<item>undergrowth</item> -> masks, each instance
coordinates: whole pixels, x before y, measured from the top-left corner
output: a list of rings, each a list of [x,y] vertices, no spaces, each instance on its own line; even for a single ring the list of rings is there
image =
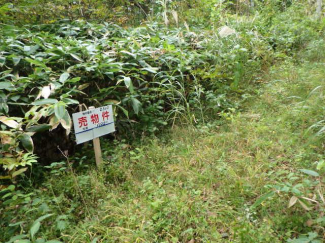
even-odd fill
[[[225,15],[210,29],[202,31],[186,24],[184,28],[166,28],[154,22],[141,27],[125,29],[113,24],[94,24],[81,21],[65,21],[42,25],[19,27],[3,26],[0,44],[0,102],[2,179],[7,180],[0,187],[0,242],[188,242],[322,242],[324,238],[324,130],[324,42],[321,37],[325,22],[306,17],[303,5],[289,4],[275,12],[271,6],[265,6],[265,13],[256,12],[254,17]],[[101,171],[94,168],[92,145],[87,143],[78,149],[69,147],[71,122],[70,114],[80,108],[79,103],[83,106],[113,104],[119,133],[114,137],[101,139],[105,163]],[[237,32],[225,38],[220,37],[217,28],[226,23]],[[37,163],[33,140],[38,148],[45,150],[42,163]],[[46,141],[50,141],[58,156],[49,153]],[[51,164],[46,156],[57,162]]]
[[[11,195],[6,195],[6,204],[10,205],[15,200],[21,200],[14,219],[8,209],[4,213],[5,219],[11,222],[1,233],[7,238],[20,229],[21,233],[27,232],[33,221],[43,214],[52,215],[42,223],[38,237],[59,238],[64,242],[269,242],[322,242],[324,222],[323,180],[324,140],[322,136],[317,136],[318,129],[312,126],[323,118],[324,112],[322,105],[324,98],[323,87],[324,67],[323,58],[317,62],[305,60],[299,67],[289,60],[272,68],[262,79],[263,83],[255,96],[247,99],[242,112],[236,111],[224,114],[222,122],[212,122],[197,128],[176,126],[168,133],[160,138],[146,139],[140,143],[130,144],[126,141],[104,144],[106,164],[101,172],[88,166],[92,154],[83,153],[69,160],[47,166],[51,176],[37,189],[28,194],[13,190]],[[308,59],[313,61],[316,56],[308,54]],[[307,49],[307,54],[315,43],[311,43]],[[290,239],[300,237],[300,241]]]

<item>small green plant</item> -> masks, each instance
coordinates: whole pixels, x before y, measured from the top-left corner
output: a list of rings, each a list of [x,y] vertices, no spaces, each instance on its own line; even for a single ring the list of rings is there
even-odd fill
[[[48,214],[38,218],[38,219],[34,221],[29,230],[29,234],[23,234],[12,237],[7,243],[43,243],[60,243],[61,241],[56,240],[52,240],[46,241],[45,239],[41,238],[36,238],[36,234],[37,234],[41,226],[42,221],[54,215],[52,214]]]
[[[286,241],[289,243],[319,243],[323,242],[322,240],[317,233],[313,232],[310,232],[306,235],[300,236],[300,237],[296,239]]]

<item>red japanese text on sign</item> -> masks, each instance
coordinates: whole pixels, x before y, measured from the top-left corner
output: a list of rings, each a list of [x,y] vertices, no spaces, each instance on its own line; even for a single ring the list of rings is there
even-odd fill
[[[108,120],[110,115],[109,116],[109,112],[108,111],[104,111],[103,113],[102,111],[102,117],[104,122],[106,118],[107,121]]]
[[[98,114],[92,114],[91,117],[91,121],[94,125],[95,124],[99,123],[99,118]]]
[[[86,126],[88,126],[87,117],[80,117],[79,119],[78,117],[79,128]]]

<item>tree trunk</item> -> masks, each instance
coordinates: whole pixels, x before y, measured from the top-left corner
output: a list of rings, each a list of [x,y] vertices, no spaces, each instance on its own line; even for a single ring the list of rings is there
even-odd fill
[[[255,6],[255,4],[254,0],[250,0],[250,5],[253,10]]]
[[[322,15],[322,0],[317,0],[316,11],[317,18],[320,19]]]

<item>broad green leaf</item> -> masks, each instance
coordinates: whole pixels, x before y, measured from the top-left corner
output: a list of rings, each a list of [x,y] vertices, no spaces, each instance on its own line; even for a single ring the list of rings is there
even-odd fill
[[[135,113],[136,114],[138,115],[141,109],[141,102],[137,99],[133,97],[131,99],[132,106]]]
[[[297,195],[301,196],[302,194],[302,192],[298,189],[300,188],[296,186],[298,185],[294,186],[291,190],[293,194],[294,193],[296,195]]]
[[[18,235],[11,238],[7,243],[14,243],[19,241],[17,240],[21,240],[24,239],[28,237],[26,234],[20,234],[22,235]]]
[[[63,117],[60,121],[62,126],[66,129],[66,133],[67,135],[69,134],[71,130],[72,124],[71,118],[68,112],[65,112],[65,113]]]
[[[33,240],[35,235],[39,230],[41,225],[40,222],[36,221],[38,222],[34,222],[34,223],[30,229],[30,236],[32,239]]]
[[[13,62],[15,66],[17,66],[21,60],[21,57],[13,57],[12,60],[13,58]]]
[[[321,218],[317,218],[316,221],[317,223],[321,223],[321,224],[325,223],[325,217],[319,217]]]
[[[318,162],[317,165],[317,170],[322,170],[325,166],[325,160],[322,160]]]
[[[50,119],[49,124],[50,126],[51,124],[51,130],[52,130],[56,129],[59,124],[60,124],[60,120],[58,119],[57,118],[54,114]]]
[[[13,242],[16,243],[31,243],[31,241],[26,239],[22,239],[24,240],[20,240]]]
[[[0,164],[4,165],[3,166],[3,168],[10,170],[11,170],[16,167],[20,165],[18,161],[14,158],[10,158],[4,157],[5,158],[0,158]]]
[[[38,100],[32,103],[32,105],[41,105],[50,104],[54,104],[58,102],[58,100],[54,99],[40,99],[42,100]]]
[[[9,110],[9,108],[7,104],[5,103],[0,103],[0,113],[3,112],[1,113],[8,114]]]
[[[112,81],[114,78],[114,73],[112,72],[107,72],[105,73]]]
[[[24,46],[23,50],[26,52],[29,52],[31,49],[31,47],[29,46]]]
[[[7,97],[1,90],[0,95],[0,115],[1,113],[4,114],[8,114],[9,110],[9,108],[7,104]]]
[[[53,215],[54,214],[47,214],[45,215],[40,217],[35,221],[34,222],[31,228],[30,229],[30,235],[32,239],[33,241],[34,239],[35,234],[39,231],[41,225],[40,222],[49,217]]]
[[[317,177],[320,175],[316,172],[311,170],[303,169],[298,170],[306,174],[312,176]]]
[[[79,104],[79,101],[74,99],[67,98],[63,98],[62,101],[67,104]]]
[[[2,56],[0,56],[0,67],[3,67],[6,61],[6,58]]]
[[[259,197],[251,207],[254,208],[258,206],[263,203],[266,199],[273,197],[276,194],[274,193],[276,192],[272,191],[267,193]]]
[[[51,240],[49,241],[44,242],[46,243],[63,243],[61,241],[55,240]]]
[[[14,87],[11,82],[0,82],[0,91],[2,89],[9,90],[9,91],[13,89]]]
[[[12,174],[12,178],[14,178],[19,175],[23,173],[28,169],[26,168],[21,168],[23,169],[18,169],[20,170],[16,171]]]
[[[141,70],[145,70],[151,73],[155,73],[154,74],[158,72],[156,71],[160,70],[158,68],[150,67],[144,67],[146,68],[142,68]]]
[[[56,103],[54,106],[54,109],[55,115],[59,120],[63,118],[67,112],[65,108],[65,103],[61,102],[58,102],[60,103]]]
[[[59,81],[62,83],[63,83],[69,78],[70,74],[66,72],[64,72],[60,77]]]
[[[74,54],[70,54],[72,57],[80,62],[84,62],[79,56]]]
[[[38,218],[35,222],[40,222],[49,217],[53,216],[53,214],[48,214],[44,215]]]
[[[69,83],[74,83],[80,81],[81,78],[80,77],[76,77],[74,78],[73,78],[69,80],[66,81]]]
[[[35,125],[27,128],[26,131],[31,132],[41,132],[46,131],[52,128],[52,126],[48,124],[42,124],[38,125]]]
[[[15,96],[11,96],[10,99],[16,102],[21,96],[22,95],[13,95]]]
[[[57,228],[61,231],[65,229],[66,229],[67,223],[66,221],[62,220],[58,220],[57,223]]]
[[[316,239],[318,237],[318,233],[316,232],[309,232],[308,235],[309,238],[312,239]]]
[[[24,148],[29,152],[33,152],[34,146],[33,141],[30,135],[29,135],[25,133],[20,135],[19,135],[18,139],[20,140]]]
[[[0,122],[1,122],[8,126],[9,127],[13,128],[17,128],[19,127],[19,123],[18,123],[12,119],[9,118],[5,116],[0,116]]]
[[[11,185],[7,187],[8,190],[13,191],[14,191],[16,187],[13,185]]]
[[[124,82],[126,86],[129,90],[132,94],[134,91],[133,85],[132,81],[130,77],[124,77]]]
[[[98,243],[96,242],[100,239],[97,237],[93,239],[91,243]]]
[[[20,221],[10,224],[9,225],[10,227],[15,226],[21,226],[26,222],[24,221]],[[26,238],[28,236],[26,235],[25,234],[23,238]],[[20,236],[22,236],[21,234]]]
[[[130,53],[132,52],[124,51],[124,50],[120,52],[123,53],[124,53],[129,55],[136,59],[136,54]]]
[[[307,238],[309,237],[303,236],[301,237],[300,237],[297,239],[290,239],[286,242],[291,243],[311,243],[309,239]]]
[[[45,243],[45,239],[41,238],[39,238],[34,242],[37,243]]]
[[[105,100],[104,103],[106,105],[117,105],[121,103],[121,102],[117,100],[113,100],[111,99],[109,100]]]
[[[34,59],[28,58],[26,58],[26,61],[30,63],[36,65],[34,66],[44,67],[42,68],[47,68],[47,66],[43,63],[40,61]]]

